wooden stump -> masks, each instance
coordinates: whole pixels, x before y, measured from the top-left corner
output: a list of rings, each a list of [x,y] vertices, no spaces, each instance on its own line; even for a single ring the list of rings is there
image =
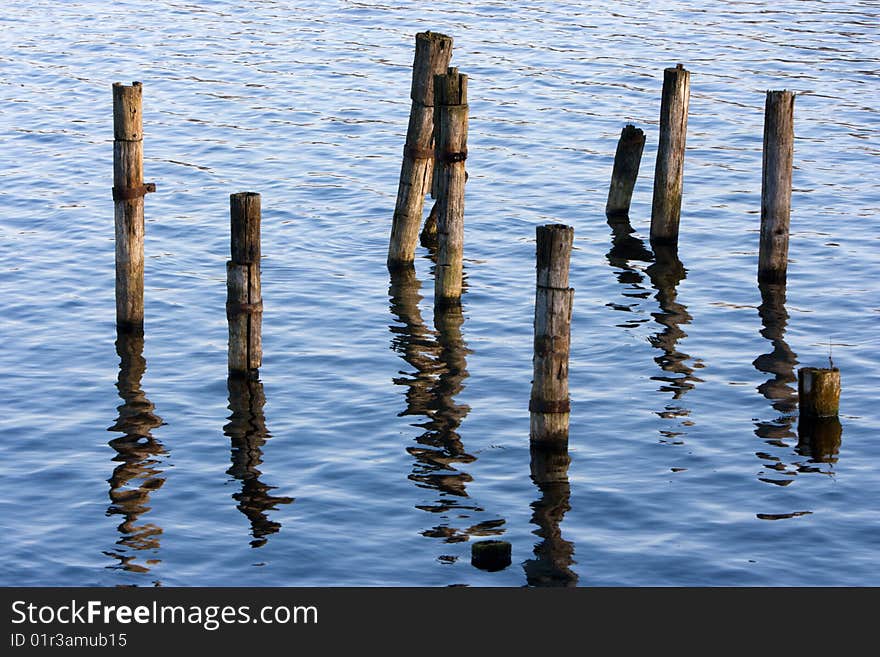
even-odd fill
[[[789,91],[768,91],[766,97],[763,150],[761,218],[758,277],[761,282],[785,282],[787,271],[792,180],[794,134],[793,127],[794,93]]]
[[[510,543],[506,541],[496,540],[484,540],[472,544],[472,556],[471,563],[476,568],[492,572],[502,570],[511,564],[511,560],[512,548]]]
[[[144,195],[155,190],[155,184],[144,184],[143,176],[142,84],[134,81],[130,87],[119,83],[113,83],[114,154],[113,191],[115,221],[116,305],[116,320],[118,330],[139,331],[143,329],[144,313]]]
[[[570,327],[574,290],[568,287],[570,254],[573,242],[573,228],[558,224],[537,227],[537,274],[534,331],[533,379],[530,403],[530,438],[533,444],[550,442],[567,444],[569,420],[568,372],[570,341]]]
[[[623,129],[618,143],[614,162],[612,176],[606,207],[606,215],[610,217],[624,215],[628,216],[633,192],[636,181],[645,142],[644,132],[628,123]]]
[[[435,273],[435,304],[440,306],[459,303],[463,285],[464,196],[466,176],[465,161],[467,154],[468,109],[467,100],[467,76],[459,73],[457,68],[449,68],[446,74],[435,76],[435,101],[437,105],[436,144],[435,160],[438,164],[437,232],[438,236],[438,249]]]
[[[665,68],[661,103],[659,144],[655,169],[650,240],[652,244],[663,244],[677,246],[682,195],[684,160],[689,100],[689,72],[679,63],[675,68]]]
[[[412,103],[391,234],[387,265],[392,269],[412,263],[422,219],[424,199],[431,186],[434,151],[434,75],[446,72],[452,53],[452,38],[439,33],[425,32],[416,35],[416,42],[411,92]]]
[[[841,388],[840,373],[838,368],[825,368],[803,367],[798,370],[798,391],[800,416],[810,418],[834,417],[838,415],[840,392]]]
[[[243,192],[230,195],[231,235],[231,260],[227,262],[227,316],[229,327],[228,367],[231,374],[244,374],[260,368],[262,359],[261,327],[262,309],[260,270],[261,248],[260,244],[261,200],[259,193]]]

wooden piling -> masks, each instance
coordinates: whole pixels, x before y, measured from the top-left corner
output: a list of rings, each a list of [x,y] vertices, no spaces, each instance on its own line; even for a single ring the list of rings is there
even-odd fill
[[[624,215],[628,216],[633,192],[637,177],[645,142],[644,132],[631,124],[627,124],[623,129],[617,146],[608,197],[606,205],[606,215],[610,217]]]
[[[762,176],[761,219],[758,276],[760,282],[784,282],[786,278],[788,253],[794,141],[793,118],[795,93],[789,91],[767,91],[765,106]]]
[[[530,438],[532,443],[567,444],[569,421],[568,376],[571,316],[574,290],[568,287],[570,255],[573,242],[573,228],[558,224],[537,227],[537,270],[534,335],[533,379],[530,403]]]
[[[813,418],[833,417],[838,416],[840,391],[841,390],[840,373],[838,368],[825,368],[803,367],[798,370],[798,392],[800,417]]]
[[[155,190],[155,184],[144,184],[143,176],[142,83],[135,81],[129,87],[118,82],[113,84],[114,151],[113,192],[115,221],[116,305],[117,326],[119,330],[138,331],[143,329],[144,307],[144,195]]]
[[[231,237],[231,260],[227,262],[227,316],[229,327],[228,367],[231,374],[243,374],[256,370],[261,366],[262,356],[261,330],[262,308],[260,273],[261,248],[260,243],[261,199],[259,193],[243,192],[230,195]]]
[[[472,557],[471,562],[473,566],[479,569],[493,572],[502,570],[511,564],[512,545],[509,542],[500,540],[484,540],[472,543]]]
[[[437,171],[438,178],[437,219],[438,249],[435,273],[435,304],[440,306],[460,303],[463,282],[464,196],[466,176],[465,163],[467,152],[468,113],[467,94],[467,76],[459,73],[457,68],[450,67],[444,75],[435,75],[435,102],[437,106],[437,119],[435,149],[435,159],[439,165]]]
[[[425,194],[431,189],[434,151],[434,75],[445,73],[452,55],[452,38],[439,33],[425,32],[416,35],[411,92],[412,103],[390,240],[387,264],[390,270],[413,262],[423,211]]]
[[[661,104],[659,142],[655,170],[650,238],[651,244],[664,244],[677,246],[682,195],[683,173],[689,99],[689,72],[679,63],[675,68],[665,68]]]

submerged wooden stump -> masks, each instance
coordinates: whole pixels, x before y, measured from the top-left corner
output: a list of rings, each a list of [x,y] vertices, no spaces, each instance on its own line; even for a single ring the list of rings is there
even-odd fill
[[[465,162],[467,155],[468,110],[467,97],[467,76],[459,73],[457,68],[449,68],[446,74],[435,76],[435,102],[437,106],[436,139],[435,159],[438,164],[437,173],[437,224],[438,248],[435,272],[435,304],[440,306],[459,303],[463,284],[464,200],[466,175]]]
[[[412,103],[390,240],[387,264],[389,268],[393,269],[413,262],[422,218],[425,194],[431,189],[434,152],[434,75],[445,73],[452,55],[452,38],[439,33],[425,32],[416,35],[416,41],[411,92]]]
[[[502,570],[511,564],[512,545],[509,542],[500,540],[484,540],[472,544],[472,557],[471,562],[474,567],[491,572]]]
[[[574,290],[568,287],[570,255],[573,242],[573,228],[559,224],[537,227],[537,273],[534,330],[533,377],[530,404],[530,440],[534,443],[550,442],[567,444],[569,423],[568,373],[570,342],[570,327]]]
[[[763,149],[761,219],[758,273],[760,282],[786,282],[789,239],[794,137],[793,127],[794,93],[789,91],[768,91],[766,96]]]
[[[227,316],[229,328],[228,368],[231,374],[244,374],[260,368],[262,359],[261,325],[262,309],[260,270],[261,248],[260,244],[261,200],[259,193],[243,192],[230,195],[231,235],[231,260],[227,262]]]
[[[121,330],[138,331],[143,330],[144,314],[144,195],[155,190],[155,184],[144,184],[143,176],[142,83],[134,82],[129,87],[118,82],[113,84],[114,154],[113,185],[114,213],[115,217],[116,313],[117,328]]]
[[[618,143],[613,166],[612,177],[606,207],[606,215],[610,217],[628,215],[630,210],[631,200],[638,173],[645,142],[645,132],[628,123],[623,129]]]
[[[678,241],[683,182],[683,174],[689,99],[689,72],[679,63],[675,68],[665,68],[661,104],[659,142],[655,170],[650,238],[651,243],[677,246]]]
[[[837,417],[839,409],[839,401],[841,386],[839,368],[823,368],[805,367],[798,370],[798,389],[800,416],[810,418]]]

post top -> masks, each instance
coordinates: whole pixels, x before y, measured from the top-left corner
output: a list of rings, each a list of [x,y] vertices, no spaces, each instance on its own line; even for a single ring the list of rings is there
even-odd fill
[[[453,39],[449,36],[444,34],[427,30],[427,31],[416,33],[416,39],[419,39],[431,41],[447,41],[451,43]]]

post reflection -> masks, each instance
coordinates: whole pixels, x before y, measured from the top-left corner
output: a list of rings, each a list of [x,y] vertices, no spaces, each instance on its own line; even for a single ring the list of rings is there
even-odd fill
[[[164,484],[165,480],[160,466],[167,453],[162,444],[152,436],[151,431],[164,423],[154,412],[154,406],[141,388],[141,382],[146,369],[146,362],[143,356],[144,333],[117,331],[116,349],[120,362],[117,389],[123,404],[117,407],[119,414],[115,424],[107,430],[124,434],[108,442],[116,452],[113,461],[118,463],[108,480],[110,504],[106,512],[108,516],[121,516],[121,521],[117,528],[120,536],[114,549],[103,553],[119,562],[112,567],[143,574],[150,571],[150,567],[161,562],[157,557],[162,529],[153,523],[141,521],[141,517],[150,511],[150,495]],[[151,556],[141,555],[146,550]]]
[[[572,571],[574,545],[562,537],[560,525],[566,512],[570,509],[570,486],[567,473],[570,461],[566,446],[553,447],[537,446],[533,444],[531,448],[531,477],[541,493],[541,497],[531,504],[533,510],[532,521],[539,528],[532,533],[544,539],[534,547],[535,558],[523,563],[528,585],[536,587],[573,587],[577,585],[578,575]]]
[[[662,329],[648,337],[650,344],[663,353],[653,358],[664,374],[650,378],[661,383],[659,391],[672,393],[672,399],[658,415],[666,419],[687,418],[691,412],[678,401],[701,380],[693,373],[704,364],[680,350],[677,343],[688,335],[682,328],[693,320],[686,307],[677,300],[677,286],[686,276],[686,270],[678,257],[676,248],[659,244],[650,249],[635,235],[628,216],[618,215],[606,219],[612,231],[612,247],[606,255],[609,264],[618,271],[617,276],[620,283],[628,287],[624,297],[638,300],[625,304],[607,304],[614,309],[634,313],[633,319],[619,325],[623,328],[636,328],[649,320],[636,314],[652,294],[644,279],[646,274],[660,309],[650,315]],[[679,443],[680,431],[663,430],[664,442]],[[643,273],[639,266],[632,263],[649,263]]]
[[[419,307],[421,286],[413,267],[392,271],[389,291],[390,309],[398,324],[389,326],[392,335],[391,346],[414,370],[401,372],[393,382],[406,388],[406,407],[399,416],[415,416],[423,419],[411,425],[422,430],[407,451],[414,459],[412,471],[408,477],[417,486],[431,493],[434,498],[416,506],[420,509],[437,515],[437,522],[421,534],[451,543],[468,541],[471,536],[489,536],[503,534],[504,519],[476,519],[484,510],[470,499],[466,488],[472,476],[458,468],[476,460],[463,446],[458,430],[470,409],[468,405],[456,403],[455,397],[463,388],[468,375],[466,357],[468,349],[460,331],[464,320],[460,304],[435,310],[433,330],[424,324]],[[454,526],[462,520],[473,520],[466,527]]]
[[[233,412],[223,432],[231,439],[231,466],[226,472],[241,483],[241,490],[231,496],[238,502],[237,507],[250,521],[252,539],[250,545],[255,548],[265,545],[270,535],[278,532],[281,528],[281,523],[271,519],[268,512],[276,509],[278,504],[290,504],[295,500],[289,497],[275,496],[269,492],[276,488],[260,481],[261,471],[257,468],[262,462],[262,447],[271,436],[266,427],[264,413],[265,397],[262,383],[256,376],[244,375],[230,375],[227,380],[229,395],[229,409]]]
[[[770,403],[777,416],[770,420],[755,421],[755,434],[766,442],[768,448],[755,453],[764,466],[758,475],[759,481],[783,487],[791,484],[798,473],[821,472],[820,463],[835,463],[842,432],[838,418],[824,418],[820,421],[800,420],[797,427],[797,444],[793,453],[807,458],[806,462],[797,458],[786,464],[792,455],[790,441],[796,436],[792,429],[797,413],[796,367],[798,363],[797,356],[784,339],[790,314],[786,310],[786,287],[784,283],[762,283],[758,284],[761,297],[758,313],[762,323],[761,335],[771,343],[771,352],[758,356],[753,362],[754,369],[771,376],[756,388]]]

